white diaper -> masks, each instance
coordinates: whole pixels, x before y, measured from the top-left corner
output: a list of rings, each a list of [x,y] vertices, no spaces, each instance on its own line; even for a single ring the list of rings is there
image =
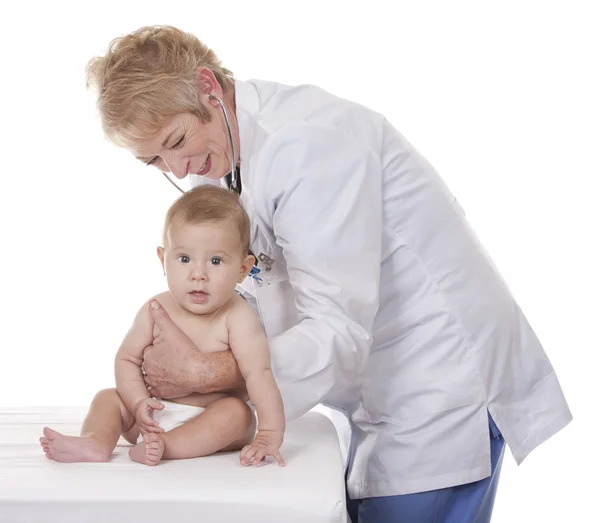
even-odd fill
[[[166,432],[171,431],[201,414],[206,410],[205,408],[176,403],[164,400],[158,400],[164,405],[164,409],[160,410],[153,410],[153,419],[158,422],[160,427]]]
[[[206,409],[202,407],[193,406],[171,402],[166,400],[158,400],[164,405],[164,409],[160,410],[153,410],[153,419],[158,422],[159,426],[166,432],[170,431],[180,426],[186,422],[194,418],[203,413]],[[141,433],[138,438],[138,443],[143,441]]]

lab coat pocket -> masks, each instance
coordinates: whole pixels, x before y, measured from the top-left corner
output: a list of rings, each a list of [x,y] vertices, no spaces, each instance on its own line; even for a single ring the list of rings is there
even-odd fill
[[[261,318],[267,337],[271,337],[276,336],[293,327],[298,324],[298,316],[297,312],[295,294],[288,278],[283,280],[273,281],[260,283],[255,286],[255,293]]]

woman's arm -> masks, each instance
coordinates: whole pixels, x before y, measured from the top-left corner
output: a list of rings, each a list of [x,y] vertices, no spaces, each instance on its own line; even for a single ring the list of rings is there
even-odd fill
[[[319,403],[333,391],[356,387],[371,349],[373,323],[379,304],[379,282],[382,253],[382,167],[379,152],[363,141],[333,126],[305,123],[289,124],[270,140],[256,164],[257,182],[267,192],[263,204],[273,210],[272,225],[277,244],[282,248],[290,283],[295,295],[299,323],[294,327],[269,339],[274,374],[284,400],[286,419],[293,419],[303,414]]]

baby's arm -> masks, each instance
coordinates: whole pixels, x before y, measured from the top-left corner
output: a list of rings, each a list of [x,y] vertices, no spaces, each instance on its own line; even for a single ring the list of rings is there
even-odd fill
[[[152,419],[152,408],[162,408],[158,402],[150,399],[140,368],[143,360],[143,350],[153,343],[153,322],[149,312],[148,301],[138,312],[115,357],[115,377],[117,390],[129,412],[138,418],[138,424],[144,420],[156,426]],[[143,413],[136,411],[140,408],[144,409]]]
[[[285,420],[283,404],[280,392],[275,381],[271,370],[269,346],[256,315],[249,305],[245,302],[240,301],[228,318],[229,338],[230,347],[246,382],[247,389],[250,399],[256,408],[258,419],[258,433],[255,440],[249,447],[255,446],[254,452],[245,453],[248,448],[242,450],[242,464],[247,464],[253,458],[256,465],[267,454],[273,455],[282,466],[283,464],[279,451],[283,438],[285,427]],[[257,447],[266,447],[261,450]]]

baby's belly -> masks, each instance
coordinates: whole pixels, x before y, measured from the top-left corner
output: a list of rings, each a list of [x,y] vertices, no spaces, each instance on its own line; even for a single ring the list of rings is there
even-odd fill
[[[199,407],[206,407],[214,402],[227,397],[238,397],[246,401],[248,397],[246,390],[238,392],[216,392],[204,394],[196,393],[180,398],[169,398],[168,401],[175,403]]]

